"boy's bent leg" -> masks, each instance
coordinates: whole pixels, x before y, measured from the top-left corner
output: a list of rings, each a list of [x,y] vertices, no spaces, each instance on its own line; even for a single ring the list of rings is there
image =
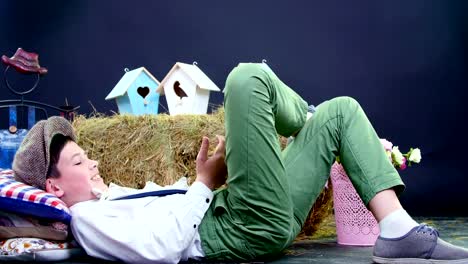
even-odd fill
[[[307,103],[277,78],[269,68],[262,64],[241,64],[231,72],[226,82],[225,95],[226,155],[228,170],[227,189],[218,192],[200,227],[203,248],[208,258],[227,259],[246,259],[278,253],[284,246],[290,236],[293,212],[286,175],[277,134],[290,135],[300,129],[305,123],[307,108]]]
[[[397,172],[390,162],[385,153],[378,137],[358,103],[350,97],[340,97],[327,102],[320,105],[311,120],[307,122],[297,137],[283,153],[286,172],[289,181],[290,191],[294,208],[294,230],[291,234],[290,241],[292,241],[300,230],[313,203],[323,187],[328,176],[336,155],[340,156],[342,163],[354,186],[367,206],[371,199],[380,198],[391,199],[377,206],[390,206],[386,203],[395,203],[393,210],[400,207],[394,192],[380,192],[392,188],[398,194],[403,190],[404,186]],[[422,223],[400,237],[378,238],[374,247],[373,260],[378,263],[468,263],[468,250],[454,246],[438,238],[438,231]],[[391,221],[396,225],[402,225],[394,217]],[[385,213],[377,217],[382,218]]]
[[[404,187],[400,177],[386,155],[377,135],[359,104],[353,99],[349,97],[339,97],[320,104],[312,118],[307,122],[293,142],[289,145],[283,153],[286,172],[289,183],[291,196],[294,209],[294,228],[290,238],[290,243],[300,231],[314,202],[322,190],[329,176],[331,166],[335,160],[336,156],[340,156],[341,161],[354,186],[366,205],[380,191],[395,187],[398,194]]]

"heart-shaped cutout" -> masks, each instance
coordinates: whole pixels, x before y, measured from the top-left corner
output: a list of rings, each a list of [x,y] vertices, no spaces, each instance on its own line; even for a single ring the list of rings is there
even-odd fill
[[[143,99],[149,94],[150,90],[149,88],[145,86],[146,87],[138,87],[137,91],[138,93]]]

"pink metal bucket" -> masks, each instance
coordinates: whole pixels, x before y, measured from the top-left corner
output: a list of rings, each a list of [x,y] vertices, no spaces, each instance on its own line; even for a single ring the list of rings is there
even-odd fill
[[[333,188],[333,196],[335,215],[337,238],[337,243],[344,245],[369,246],[373,246],[380,233],[380,229],[376,220],[372,214],[365,206],[362,200],[357,193],[345,171],[341,164],[335,163],[331,169],[331,177]]]

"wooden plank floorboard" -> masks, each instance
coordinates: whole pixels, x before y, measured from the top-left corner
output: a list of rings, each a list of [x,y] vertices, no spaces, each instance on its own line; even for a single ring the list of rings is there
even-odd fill
[[[320,238],[311,240],[303,240],[295,243],[285,251],[283,256],[273,261],[267,262],[249,262],[252,264],[266,263],[279,264],[319,263],[340,264],[368,264],[372,263],[372,247],[343,246],[336,243],[336,236],[333,234],[324,238]],[[439,230],[442,239],[457,245],[468,248],[468,217],[419,217],[415,219],[419,222],[425,222],[435,227]],[[115,262],[108,262],[96,259],[88,259],[84,260],[76,259],[59,263],[64,264],[79,264],[102,263],[117,263]],[[205,262],[196,262],[199,263],[207,263]]]

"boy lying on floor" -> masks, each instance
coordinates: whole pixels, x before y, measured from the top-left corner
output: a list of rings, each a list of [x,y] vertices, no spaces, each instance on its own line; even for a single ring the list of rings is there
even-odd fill
[[[322,103],[311,119],[306,120],[308,106],[306,102],[285,84],[264,64],[241,64],[228,75],[225,91],[225,139],[219,136],[215,152],[211,157],[207,156],[210,141],[204,136],[196,161],[197,178],[185,194],[114,201],[97,199],[92,189],[106,192],[107,188],[99,175],[98,162],[88,158],[83,150],[74,142],[75,136],[69,123],[58,117],[37,123],[31,130],[16,155],[13,166],[17,179],[55,194],[69,206],[73,216],[71,226],[74,236],[89,255],[100,258],[136,263],[175,263],[186,259],[235,260],[247,261],[274,257],[291,244],[301,229],[315,200],[327,180],[332,163],[338,155],[361,198],[378,220],[381,232],[374,248],[373,261],[380,263],[468,263],[468,250],[443,242],[434,228],[416,223],[402,207],[396,195],[404,190],[404,184],[385,154],[378,137],[359,104],[349,97],[341,97]],[[294,135],[294,139],[282,153],[276,134],[288,137]],[[226,182],[226,174],[228,187],[217,192],[211,192]]]

